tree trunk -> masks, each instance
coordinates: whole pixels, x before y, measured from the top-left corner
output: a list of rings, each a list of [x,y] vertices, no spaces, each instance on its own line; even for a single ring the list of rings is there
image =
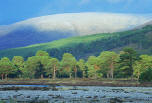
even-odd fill
[[[111,74],[110,72],[111,75],[112,80],[113,78],[114,66],[114,64],[112,60],[111,67]]]
[[[133,74],[131,77],[131,81],[133,81]]]
[[[75,74],[75,80],[77,77],[77,70],[76,66],[74,70]]]
[[[139,82],[139,74],[137,78],[138,80]]]
[[[71,72],[69,77],[70,77],[71,80],[72,76],[72,74]]]
[[[133,60],[130,54],[129,59],[130,57],[130,63],[131,75],[131,81],[133,81],[133,71],[134,73],[133,68]]]
[[[113,80],[114,75],[113,77],[114,67],[114,63],[113,58],[112,56],[112,61],[111,61],[109,75],[110,73],[110,78],[112,78]]]
[[[75,72],[75,80],[77,77],[77,72]]]
[[[41,79],[43,79],[43,74],[41,74]]]
[[[4,74],[1,74],[2,80],[4,79]]]
[[[51,78],[51,75],[49,74],[48,78]]]
[[[8,77],[8,74],[5,74],[5,78],[7,81]]]
[[[54,66],[53,74],[53,78],[55,81],[56,77],[56,66]]]
[[[131,71],[131,81],[133,81],[133,68]]]
[[[139,82],[140,73],[139,69],[138,71],[137,78]]]
[[[97,73],[95,73],[95,79],[97,79]]]
[[[107,78],[109,78],[109,73],[107,73]]]
[[[84,76],[82,76],[84,80],[85,71],[83,71],[82,75]]]

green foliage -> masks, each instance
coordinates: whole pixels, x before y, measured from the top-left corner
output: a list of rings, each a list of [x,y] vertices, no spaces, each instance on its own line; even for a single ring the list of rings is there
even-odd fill
[[[49,54],[45,51],[40,50],[36,52],[36,56],[49,56]]]
[[[123,52],[120,54],[120,61],[119,59],[120,66],[120,70],[122,73],[122,75],[126,76],[130,77],[128,76],[133,76],[133,72],[134,68],[133,70],[133,65],[137,59],[137,55],[135,50],[131,48],[124,48]]]
[[[135,62],[134,67],[134,77],[135,75],[138,79],[140,75],[140,74],[144,72],[149,68],[152,68],[152,56],[145,55],[141,55],[139,60]]]
[[[68,53],[65,53],[62,58],[61,62],[62,70],[64,75],[68,75],[71,79],[72,72],[73,72],[75,67],[77,63],[77,62],[75,58],[72,54]]]
[[[14,56],[12,60],[12,62],[15,68],[14,74],[17,74],[15,75],[21,77],[23,68],[24,68],[24,58],[20,56]]]
[[[41,66],[40,62],[39,57],[33,56],[34,57],[29,57],[25,63],[25,67],[22,72],[23,72],[24,76],[24,77],[33,78],[34,78],[34,77],[36,74],[36,70],[37,70],[41,68]]]
[[[6,79],[7,77],[7,76],[13,72],[14,71],[14,67],[10,60],[8,59],[10,58],[4,57],[0,60],[0,70],[1,78],[4,79],[4,74]]]
[[[140,74],[139,81],[142,82],[152,82],[152,68],[147,68],[149,69],[145,69],[147,70],[145,71]]]
[[[81,59],[77,62],[78,70],[80,73],[81,71],[81,76],[79,77],[84,77],[82,78],[87,77],[87,71],[86,67],[85,60]]]
[[[12,60],[13,64],[18,67],[21,68],[19,67],[23,67],[24,62],[24,58],[20,56],[14,56]]]
[[[24,76],[24,77],[28,77],[32,78],[36,77],[37,78],[41,78],[39,77],[43,78],[44,72],[44,71],[47,67],[47,65],[49,61],[50,57],[49,56],[45,56],[41,55],[42,56],[37,56],[29,57],[25,63],[25,67],[22,72],[23,72]]]
[[[51,58],[49,61],[45,70],[47,74],[48,75],[52,75],[55,80],[56,77],[56,73],[59,69],[60,64],[58,59],[54,58]]]
[[[94,67],[93,65],[88,65],[88,77],[91,78],[95,78],[96,80],[97,76],[97,72]]]
[[[90,56],[88,59],[87,63],[86,64],[88,68],[88,77],[93,78],[97,78],[99,69],[100,69],[98,63],[99,63],[99,59],[98,58],[94,56]]]
[[[0,57],[2,57],[6,56],[10,58],[17,55],[23,56],[26,59],[31,56],[34,56],[37,51],[39,50],[43,50],[48,52],[53,57],[55,57],[61,60],[64,53],[70,53],[74,55],[77,59],[81,59],[82,58],[86,60],[89,57],[87,56],[95,55],[95,56],[99,55],[101,51],[119,51],[123,48],[126,47],[130,47],[134,48],[141,54],[152,54],[152,49],[148,46],[151,45],[152,45],[152,35],[151,30],[152,32],[152,25],[151,27],[150,25],[143,28],[134,30],[124,31],[126,32],[108,33],[98,34],[85,36],[81,36],[58,40],[52,42],[39,44],[29,46],[20,48],[11,49],[5,50],[1,50],[0,53]]]
[[[38,51],[35,56],[29,57],[25,62],[23,57],[19,56],[14,56],[11,62],[9,58],[5,57],[1,58],[0,63],[0,75],[2,79],[9,77],[13,78],[14,77],[18,77],[18,78],[22,77],[29,78],[37,78],[50,77],[54,79],[57,77],[58,78],[63,78],[68,77],[72,78],[73,77],[78,78],[76,77],[85,78],[92,78],[94,79],[103,78],[130,77],[128,78],[133,77],[133,73],[135,78],[137,78],[142,82],[144,81],[151,82],[152,77],[152,56],[146,55],[141,55],[138,59],[138,57],[135,50],[131,48],[125,48],[119,53],[121,54],[118,54],[112,51],[107,51],[101,52],[99,56],[89,56],[87,61],[80,59],[78,62],[76,59],[72,54],[68,53],[64,53],[62,58],[60,61],[59,59],[50,57],[46,51]]]
[[[107,51],[103,51],[105,52],[101,52],[101,53],[98,58],[99,58],[100,62],[99,60],[100,69],[101,67],[100,71],[103,73],[104,77],[110,78],[108,77],[113,78],[114,76],[114,71],[116,67],[116,63],[118,59],[118,54],[114,53],[116,52]]]

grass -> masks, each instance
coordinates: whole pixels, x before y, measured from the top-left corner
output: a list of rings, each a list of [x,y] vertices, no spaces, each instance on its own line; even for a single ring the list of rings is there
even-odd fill
[[[77,79],[71,78],[73,79],[67,78],[61,78],[63,79],[58,78],[54,80],[49,78],[39,79],[27,79],[19,78],[21,79],[16,78],[15,79],[11,79],[0,81],[0,85],[7,85],[5,84],[10,85],[49,85],[66,86],[101,86],[118,87],[152,87],[152,82],[148,82],[142,83],[138,82],[138,80],[136,79],[132,80],[129,78],[119,78],[109,79],[105,78],[97,79],[83,78],[85,79],[81,78],[75,78]]]
[[[58,78],[54,80],[49,78],[39,79],[29,79],[19,78],[21,79],[16,78],[14,79],[2,80],[1,79],[0,84],[5,83],[14,83],[12,84],[17,83],[24,83],[22,84],[27,83],[32,83],[30,84],[34,83],[33,84],[41,83],[39,84],[44,83],[48,84],[51,83],[49,84],[56,83],[71,83],[86,82],[97,82],[110,83],[108,82],[117,83],[125,83],[123,82],[130,83],[138,83],[138,82],[137,80],[131,81],[131,79],[124,78],[118,79],[107,79],[105,78],[97,79],[83,78],[85,79],[79,78],[74,79],[76,78],[69,79],[71,78],[61,78],[63,79]]]
[[[36,51],[41,50],[45,50],[53,48],[57,48],[57,49],[59,48],[70,47],[74,45],[82,43],[87,43],[85,44],[101,39],[106,38],[114,34],[94,34],[96,35],[81,36],[68,38],[66,39],[57,40],[52,42],[45,43],[32,45],[24,47],[16,48],[12,49],[2,50],[0,52],[0,56],[4,56],[11,57],[15,55],[16,55],[20,54],[19,55],[24,57],[26,55],[27,57],[28,53],[34,54]]]

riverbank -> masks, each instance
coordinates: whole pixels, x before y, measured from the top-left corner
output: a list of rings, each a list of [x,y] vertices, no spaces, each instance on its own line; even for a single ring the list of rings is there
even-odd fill
[[[50,79],[9,79],[7,80],[0,80],[0,85],[47,85],[64,86],[101,86],[118,87],[152,87],[152,82],[150,83],[151,82],[144,83],[140,83],[136,80],[130,81],[132,80],[126,79],[102,79],[98,80],[90,79],[58,79],[54,80]]]

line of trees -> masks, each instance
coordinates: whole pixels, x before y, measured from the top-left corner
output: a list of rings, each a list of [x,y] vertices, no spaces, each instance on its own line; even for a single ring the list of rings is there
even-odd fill
[[[45,51],[41,51],[41,50],[36,53],[35,56],[29,57],[25,62],[23,57],[19,56],[14,56],[12,60],[6,57],[1,58],[0,63],[0,76],[3,81],[3,79],[12,78],[54,78],[52,79],[61,78],[95,78],[93,79],[102,78],[136,78],[140,80],[141,81],[152,81],[152,56],[144,55],[137,55],[136,51],[134,49],[130,48],[124,48],[123,51],[122,51],[118,54],[112,51],[104,51],[98,56],[91,56],[86,60],[81,59],[77,61],[75,57],[72,54],[68,53],[64,53],[64,54],[61,60],[56,59],[58,58],[53,58],[49,56],[49,54]]]

